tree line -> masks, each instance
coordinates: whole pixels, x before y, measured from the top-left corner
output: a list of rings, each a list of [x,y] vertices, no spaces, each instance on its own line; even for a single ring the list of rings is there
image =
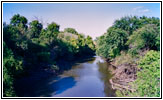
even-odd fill
[[[78,58],[85,55],[93,55],[95,51],[95,46],[93,41],[91,37],[89,36],[83,36],[85,35],[79,33],[73,28],[65,28],[64,32],[59,30],[60,26],[60,25],[54,22],[48,24],[46,28],[43,28],[43,24],[38,21],[40,20],[34,20],[30,22],[28,22],[27,18],[18,14],[16,14],[12,18],[11,17],[10,24],[3,23],[3,96],[17,96],[14,88],[15,80],[28,74],[28,70],[31,69],[36,68],[39,64],[43,64],[53,70],[56,71],[60,70],[59,66],[55,65],[58,60],[72,61],[76,59],[78,56]]]
[[[128,83],[137,91],[132,92],[128,90],[117,90],[116,94],[118,95],[116,96],[129,96],[140,97],[144,96],[155,97],[159,97],[160,95],[160,19],[155,17],[149,17],[141,16],[143,17],[133,16],[127,16],[119,19],[115,21],[111,27],[109,28],[105,34],[101,36],[96,39],[96,54],[105,58],[109,61],[113,61],[117,62],[117,66],[125,64],[135,64],[139,71],[137,71],[137,79],[133,82]],[[122,60],[117,61],[115,60],[120,59]]]

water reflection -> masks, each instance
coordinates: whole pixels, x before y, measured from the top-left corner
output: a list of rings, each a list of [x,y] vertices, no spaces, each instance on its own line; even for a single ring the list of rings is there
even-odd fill
[[[101,78],[100,78],[104,83],[104,88],[105,96],[110,97],[115,97],[115,92],[112,88],[110,83],[109,80],[112,76],[111,72],[108,70],[108,68],[109,64],[106,62],[102,63],[98,62],[100,63],[97,63],[99,67],[99,71],[101,74]]]

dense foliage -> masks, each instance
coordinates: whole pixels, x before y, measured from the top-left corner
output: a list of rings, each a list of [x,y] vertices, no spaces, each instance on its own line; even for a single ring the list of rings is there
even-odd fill
[[[155,24],[156,26],[160,26],[160,19],[155,17],[149,18],[148,18],[144,16],[140,17],[135,16],[131,17],[133,16],[125,16],[127,17],[123,17],[119,20],[116,20],[113,25],[113,27],[119,28],[126,31],[127,33],[131,35],[133,32],[147,24]]]
[[[117,96],[134,96],[143,97],[141,96],[150,97],[159,97],[160,95],[160,51],[160,19],[154,17],[150,18],[143,16],[144,17],[128,16],[127,17],[123,17],[119,20],[116,20],[113,25],[113,26],[109,28],[107,32],[103,35],[97,38],[96,43],[96,54],[100,56],[104,57],[110,60],[110,61],[113,60],[116,65],[120,65],[120,67],[123,65],[129,65],[133,66],[137,65],[137,69],[141,70],[137,72],[137,79],[133,82],[129,83],[135,91],[134,92],[130,90],[117,90],[117,93],[116,91]]]
[[[97,42],[97,50],[96,52],[97,54],[106,58],[110,58],[109,59],[116,57],[118,54],[119,56],[120,51],[125,48],[125,43],[127,40],[127,33],[124,31],[120,29],[113,28],[109,28],[106,34],[98,39]]]
[[[22,60],[17,58],[17,60],[14,56],[12,50],[8,48],[5,42],[3,42],[3,51],[4,49],[3,56],[3,82],[4,92],[4,96],[15,96],[15,93],[13,87],[14,78],[18,76],[17,75],[21,73],[23,69],[22,66]]]
[[[160,52],[152,51],[152,50],[150,51],[141,59],[140,60],[138,63],[138,68],[142,69],[141,70],[141,71],[137,73],[137,78],[135,82],[132,83],[135,85],[133,85],[136,89],[136,91],[128,95],[136,96],[140,96],[139,97],[143,96],[148,97],[159,97],[160,95]]]
[[[65,27],[64,32],[75,34],[77,34],[77,31],[75,29],[71,28],[66,28]]]
[[[160,45],[156,43],[159,43],[160,42],[159,38],[160,36],[159,32],[160,34],[159,30],[160,31],[158,27],[156,25],[152,24],[148,24],[143,27],[134,32],[129,38],[129,41],[128,39],[127,44],[129,44],[131,48],[130,52],[131,51],[135,53],[139,52],[137,51],[143,48],[145,48],[155,50],[159,50]]]
[[[128,96],[131,97],[160,97],[160,52],[151,50],[152,51],[148,51],[146,55],[140,59],[137,63],[138,63],[138,64],[137,68],[138,67],[140,71],[138,72],[137,73],[137,79],[133,82],[131,82],[129,83],[134,90],[132,93],[130,90],[121,91],[119,90],[116,91],[117,96],[124,97]]]
[[[3,26],[3,96],[16,96],[15,90],[14,87],[14,83],[19,77],[23,77],[30,70],[37,69],[36,67],[39,66],[43,65],[56,71],[60,69],[56,64],[57,61],[61,60],[65,60],[70,61],[82,56],[86,56],[94,54],[95,48],[95,46],[91,37],[89,36],[86,37],[81,34],[74,30],[76,29],[69,28],[65,29],[65,32],[60,32],[59,30],[60,26],[54,22],[53,21],[50,25],[49,23],[46,28],[43,28],[43,25],[37,20],[31,21],[33,22],[28,23],[28,21],[25,17],[18,14],[16,14],[11,18],[11,22],[8,25],[4,23]]]
[[[131,16],[132,17],[126,16],[128,17],[123,17],[119,20],[116,20],[113,25],[113,26],[109,28],[107,32],[103,35],[97,38],[97,47],[96,54],[106,58],[114,58],[119,54],[121,50],[127,49],[127,45],[130,49],[131,53],[135,53],[139,51],[140,49],[145,48],[151,49],[154,50],[159,50],[160,45],[159,42],[160,41],[159,37],[160,33],[159,29],[160,29],[159,19],[154,17],[150,18],[144,17],[146,16],[141,17]]]
[[[14,88],[15,80],[27,74],[29,70],[37,69],[37,66],[43,65],[51,69],[55,72],[61,69],[56,63],[60,61],[72,61],[83,56],[89,55],[93,55],[95,50],[97,55],[101,56],[111,61],[114,59],[121,65],[125,63],[135,64],[139,70],[137,73],[137,77],[135,81],[130,83],[135,91],[117,91],[117,96],[137,96],[160,97],[160,19],[154,17],[150,18],[143,16],[144,17],[131,16],[123,17],[120,19],[115,21],[112,27],[109,28],[105,34],[101,36],[96,39],[96,50],[95,47],[94,42],[90,36],[85,36],[79,33],[73,28],[66,28],[62,33],[59,29],[61,26],[54,22],[48,24],[46,28],[43,28],[43,25],[37,20],[28,23],[28,20],[23,16],[17,14],[12,17],[10,24],[3,24],[3,96],[17,96]]]

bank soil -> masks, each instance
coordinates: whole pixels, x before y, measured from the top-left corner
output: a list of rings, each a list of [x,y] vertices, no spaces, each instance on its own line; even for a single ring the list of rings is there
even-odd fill
[[[122,64],[124,65],[116,66],[116,69],[111,72],[115,75],[110,79],[110,82],[112,86],[113,89],[117,89],[122,91],[123,90],[128,90],[132,92],[135,91],[128,83],[130,82],[134,82],[132,81],[136,80],[136,75],[137,69],[136,65],[137,66],[136,64]],[[113,64],[112,66],[114,66]]]
[[[142,69],[138,69],[137,66],[137,64],[135,63],[124,63],[120,65],[116,66],[115,67],[116,63],[115,65],[115,60],[111,61],[113,62],[109,62],[111,66],[109,66],[109,71],[111,68],[111,71],[113,75],[113,77],[109,80],[111,84],[113,89],[115,90],[119,90],[122,91],[127,90],[131,92],[134,92],[135,90],[132,86],[131,88],[131,84],[130,86],[129,83],[135,81],[137,77],[136,73]],[[146,49],[143,49],[145,50],[141,50],[138,55],[141,57],[143,57],[146,53],[146,52],[150,50]],[[138,61],[140,58],[137,59],[137,60]],[[134,60],[133,58],[132,60]]]

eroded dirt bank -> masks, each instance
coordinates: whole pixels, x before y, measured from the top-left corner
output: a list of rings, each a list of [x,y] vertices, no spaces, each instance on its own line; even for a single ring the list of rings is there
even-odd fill
[[[117,59],[112,60],[114,61],[107,62],[111,65],[108,68],[109,71],[110,69],[113,75],[113,77],[109,80],[111,84],[113,89],[115,90],[119,90],[122,91],[127,90],[131,92],[134,92],[135,91],[134,87],[133,87],[128,83],[135,81],[137,77],[136,73],[142,69],[138,69],[137,64],[137,63],[141,57],[143,57],[149,50],[147,49],[143,49],[145,50],[141,50],[138,55],[139,55],[139,58],[132,58],[128,59],[130,58],[126,56],[128,55],[124,55],[123,61],[124,60],[126,61],[120,64],[117,64]]]
[[[113,89],[118,90],[116,89],[121,90],[127,90],[134,91],[134,89],[127,83],[134,82],[132,81],[136,80],[136,73],[138,69],[137,70],[136,64],[122,64],[124,65],[116,66],[116,67],[113,71],[112,69],[112,73],[115,75],[110,79],[110,82],[112,86]],[[114,66],[113,64],[112,66]]]

